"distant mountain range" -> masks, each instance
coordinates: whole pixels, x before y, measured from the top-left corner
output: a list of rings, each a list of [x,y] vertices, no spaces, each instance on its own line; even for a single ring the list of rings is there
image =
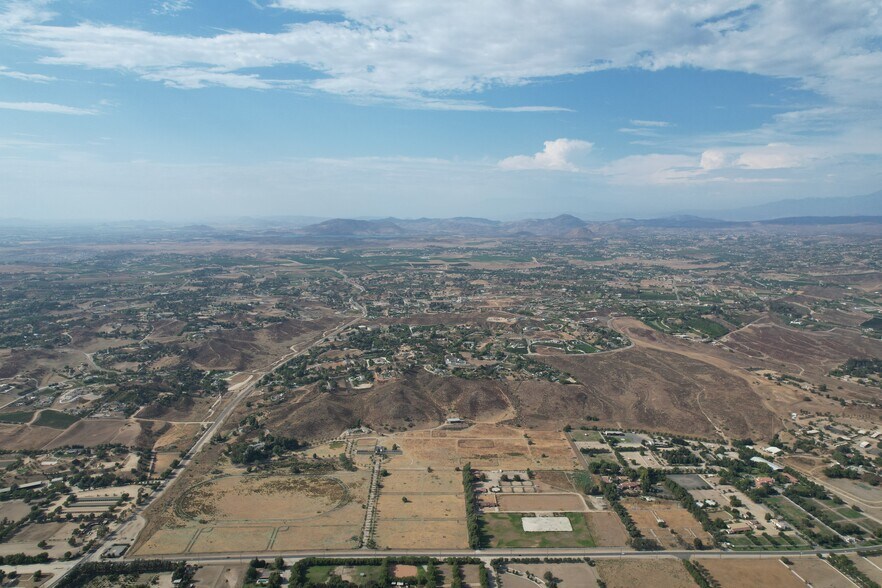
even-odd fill
[[[316,237],[374,237],[452,235],[468,237],[516,237],[581,238],[591,236],[592,232],[589,223],[571,215],[565,214],[553,218],[543,219],[533,219],[505,222],[480,218],[460,217],[445,219],[402,219],[392,218],[375,220],[333,219],[300,228],[298,232],[304,235]]]
[[[297,229],[295,233],[309,237],[333,238],[350,237],[366,238],[454,236],[471,237],[504,237],[580,239],[617,231],[644,228],[718,229],[770,225],[807,226],[857,224],[882,224],[882,216],[810,216],[788,217],[754,221],[737,221],[686,215],[647,219],[622,219],[600,222],[588,222],[571,215],[566,214],[546,219],[531,219],[509,222],[467,217],[444,219],[400,219],[392,218],[377,220],[333,219]]]
[[[707,215],[718,219],[736,221],[757,221],[797,217],[882,216],[882,190],[874,193],[860,196],[842,197],[789,199],[753,206],[721,211],[705,211],[695,213],[703,216]]]

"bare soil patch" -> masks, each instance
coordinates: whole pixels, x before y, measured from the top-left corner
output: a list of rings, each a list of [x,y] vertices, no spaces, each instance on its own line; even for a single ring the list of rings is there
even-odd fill
[[[805,588],[805,583],[800,581],[779,559],[697,559],[724,588],[754,588],[758,586],[774,586],[778,588]]]
[[[712,539],[691,514],[676,502],[658,500],[651,502],[633,499],[621,501],[643,534],[647,537],[656,539],[663,547],[671,549],[682,548],[691,545],[696,537],[706,544],[712,543]],[[659,526],[659,521],[663,521],[665,527]]]
[[[585,513],[586,521],[590,532],[598,547],[616,547],[628,545],[629,536],[625,528],[616,514],[612,512],[605,511],[603,512],[593,512]]]
[[[210,521],[292,521],[316,517],[342,505],[349,499],[347,487],[338,479],[330,477],[282,476],[259,477],[255,476],[239,476],[214,479],[192,488],[180,499],[176,510],[182,517]]]
[[[468,547],[468,537],[465,519],[457,520],[438,520],[432,521],[418,520],[408,520],[380,521],[377,528],[376,537],[377,544],[382,548],[388,547],[394,549],[463,549]]]
[[[535,494],[497,494],[497,501],[499,505],[499,510],[503,512],[583,512],[588,510],[582,498],[576,494],[560,494],[539,493]]]
[[[632,588],[636,586],[651,586],[655,588],[695,588],[696,584],[691,578],[685,568],[679,560],[667,558],[661,558],[650,560],[616,560],[602,559],[597,561],[596,568],[601,580],[605,582],[608,588]]]
[[[792,568],[797,574],[808,582],[815,588],[837,588],[845,585],[847,586],[852,583],[837,570],[824,560],[814,557],[802,557],[792,559],[793,563]]]
[[[135,445],[142,432],[142,425],[136,421],[115,419],[83,419],[73,425],[49,444],[46,448],[52,448],[70,445],[81,445],[89,447],[105,444],[119,444],[131,446]]]

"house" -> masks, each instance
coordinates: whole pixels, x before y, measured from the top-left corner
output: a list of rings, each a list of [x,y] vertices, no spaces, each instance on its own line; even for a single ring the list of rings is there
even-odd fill
[[[775,456],[781,454],[783,450],[780,448],[773,446],[768,446],[763,449],[764,452],[770,455]]]
[[[757,477],[754,481],[756,487],[758,488],[762,486],[770,486],[774,484],[775,480],[769,477]]]
[[[727,534],[735,534],[748,532],[754,529],[751,525],[745,522],[734,522],[727,525]]]

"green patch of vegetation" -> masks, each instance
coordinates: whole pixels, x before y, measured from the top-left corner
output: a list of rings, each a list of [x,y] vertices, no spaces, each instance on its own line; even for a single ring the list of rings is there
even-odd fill
[[[43,410],[34,423],[36,425],[59,429],[65,429],[74,423],[81,419],[79,416],[72,415],[54,410]]]
[[[33,418],[34,412],[22,411],[24,412],[13,412],[4,414],[0,414],[0,422],[19,424],[29,422]]]
[[[725,326],[715,321],[701,317],[693,317],[685,321],[686,326],[710,338],[718,338],[728,333],[729,331]]]
[[[487,513],[482,516],[484,524],[483,530],[489,540],[491,547],[500,548],[538,547],[542,548],[563,547],[595,547],[596,543],[590,533],[585,516],[581,513],[566,513],[560,516],[565,516],[570,520],[573,532],[524,532],[522,521],[525,515],[518,513]]]
[[[882,316],[877,316],[879,317],[874,317],[862,323],[860,326],[865,329],[882,330]]]

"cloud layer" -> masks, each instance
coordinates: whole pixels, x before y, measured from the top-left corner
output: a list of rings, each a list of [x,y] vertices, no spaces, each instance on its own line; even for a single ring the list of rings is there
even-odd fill
[[[8,2],[0,23],[17,42],[44,49],[43,63],[129,71],[144,78],[183,88],[222,85],[237,88],[293,87],[363,99],[387,99],[411,105],[427,104],[437,108],[447,103],[451,93],[473,94],[495,86],[520,85],[551,77],[608,69],[634,67],[652,70],[685,66],[793,78],[806,87],[846,104],[877,105],[882,101],[882,54],[878,40],[882,34],[882,12],[875,0],[826,1],[786,0],[755,2],[733,11],[731,0],[679,1],[601,0],[583,3],[491,0],[477,3],[469,1],[423,2],[332,0],[276,0],[274,8],[307,16],[276,33],[228,31],[209,36],[169,35],[123,26],[85,22],[64,26],[53,24],[47,0],[28,2]],[[249,70],[296,65],[313,73],[284,80]],[[171,13],[187,8],[188,2],[159,2],[156,9]]]
[[[543,150],[531,156],[522,155],[509,157],[502,160],[498,164],[501,169],[508,170],[540,170],[578,172],[580,168],[569,159],[570,155],[578,151],[586,151],[592,148],[592,143],[586,141],[562,138],[544,142]]]

